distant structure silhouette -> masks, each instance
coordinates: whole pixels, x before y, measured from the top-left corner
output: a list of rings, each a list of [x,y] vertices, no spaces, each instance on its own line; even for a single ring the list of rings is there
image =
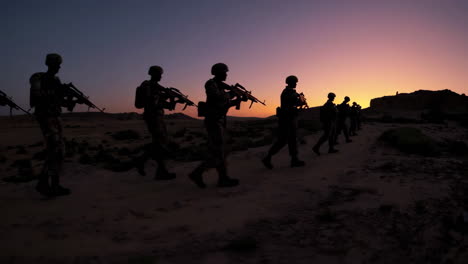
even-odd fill
[[[327,102],[320,108],[320,120],[322,124],[323,130],[323,134],[313,148],[313,151],[318,155],[320,155],[320,148],[323,143],[328,140],[329,144],[329,148],[328,153],[335,153],[339,151],[334,148],[335,140],[336,125],[337,115],[338,111],[335,104],[333,102],[336,96],[334,93],[329,93]]]
[[[208,140],[210,156],[208,159],[202,162],[189,174],[189,178],[200,188],[205,188],[206,186],[203,180],[203,174],[207,169],[216,168],[218,173],[218,187],[231,187],[239,185],[239,180],[229,177],[227,172],[224,136],[226,125],[226,116],[229,108],[235,106],[239,109],[241,101],[244,101],[248,98],[243,98],[231,92],[231,86],[225,83],[227,78],[228,66],[223,63],[217,63],[212,66],[211,73],[214,77],[206,82],[205,89],[207,98],[205,102],[198,103],[199,109],[199,116],[205,117],[204,124],[208,134]]]
[[[170,180],[176,178],[176,174],[168,171],[165,160],[170,152],[167,146],[168,138],[167,129],[164,120],[164,109],[174,109],[177,102],[174,98],[168,95],[165,88],[159,84],[164,70],[159,66],[151,66],[148,71],[148,73],[152,79],[143,81],[139,87],[137,87],[135,99],[135,108],[144,109],[143,118],[150,133],[152,138],[152,142],[149,151],[145,148],[143,155],[137,159],[137,164],[138,172],[142,175],[146,175],[144,168],[146,162],[150,157],[156,161],[158,165],[154,179],[157,180]]]
[[[61,109],[62,105],[72,110],[76,102],[65,100],[66,92],[66,88],[56,75],[59,71],[62,63],[62,57],[58,54],[53,53],[47,55],[45,63],[48,68],[47,72],[42,72],[33,74],[30,79],[31,88],[30,91],[30,106],[35,108],[35,115],[45,140],[47,158],[40,175],[36,190],[43,195],[48,197],[66,195],[71,193],[70,189],[65,188],[60,185],[60,176],[62,171],[64,155],[64,145],[62,131],[62,123],[60,118],[62,110]],[[51,182],[49,186],[49,178]]]
[[[304,161],[299,160],[297,146],[297,127],[298,107],[301,107],[305,102],[305,100],[301,100],[301,95],[296,92],[296,90],[298,79],[296,76],[288,76],[285,81],[287,85],[281,93],[281,107],[277,107],[278,127],[278,137],[276,141],[269,150],[267,156],[261,160],[267,169],[273,169],[272,158],[278,152],[287,144],[289,148],[289,152],[291,159],[290,167],[298,167],[306,165]]]
[[[350,115],[350,107],[348,104],[350,100],[349,96],[345,96],[344,101],[340,104],[337,106],[338,112],[337,124],[337,128],[335,136],[335,143],[338,143],[338,137],[342,132],[344,136],[347,143],[352,142],[352,141],[349,137],[349,129],[347,124],[346,121]]]

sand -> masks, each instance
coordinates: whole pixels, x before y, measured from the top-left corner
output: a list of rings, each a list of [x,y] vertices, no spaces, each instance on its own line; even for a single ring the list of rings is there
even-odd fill
[[[186,176],[199,163],[169,161],[169,167],[178,174],[176,180],[158,183],[151,178],[156,168],[154,162],[149,163],[146,176],[139,175],[135,169],[125,172],[113,172],[97,166],[79,164],[75,161],[66,162],[62,183],[73,190],[72,195],[53,199],[44,199],[34,190],[35,182],[16,184],[0,183],[0,259],[5,263],[397,263],[424,263],[450,261],[446,263],[465,263],[468,255],[464,229],[457,226],[465,210],[456,195],[466,179],[467,158],[444,155],[437,157],[424,157],[400,153],[376,140],[384,130],[400,125],[372,123],[364,126],[350,144],[338,144],[339,153],[327,155],[325,144],[322,148],[323,153],[319,158],[310,150],[320,134],[305,136],[305,144],[300,145],[300,157],[308,164],[301,168],[290,168],[287,147],[273,158],[275,169],[265,169],[260,162],[269,146],[265,146],[232,153],[228,159],[230,176],[240,179],[240,187],[221,189],[216,187],[217,176],[214,170],[204,175],[209,188],[200,191]],[[23,123],[17,123],[0,129],[2,152],[10,145],[35,143],[42,139],[36,126]],[[144,128],[139,119],[106,123],[95,121],[89,130],[85,127],[65,129],[65,134],[100,139],[112,126],[116,129],[134,127],[143,134]],[[447,125],[413,124],[435,138],[455,137],[467,141],[467,130],[451,123]],[[2,172],[10,175],[16,172],[2,167]]]

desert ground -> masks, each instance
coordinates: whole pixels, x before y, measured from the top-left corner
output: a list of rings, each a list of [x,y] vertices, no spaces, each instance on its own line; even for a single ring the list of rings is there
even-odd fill
[[[350,144],[338,144],[339,154],[326,154],[326,145],[322,146],[322,156],[316,156],[311,149],[320,135],[315,124],[305,123],[300,131],[300,156],[307,164],[301,168],[290,168],[287,147],[272,159],[276,168],[268,171],[260,162],[274,139],[275,119],[231,120],[229,126],[231,152],[228,159],[230,176],[240,179],[240,187],[224,189],[217,188],[215,169],[205,174],[208,189],[200,190],[186,177],[203,156],[206,138],[201,121],[183,118],[167,119],[175,156],[169,162],[169,166],[177,175],[177,180],[162,182],[152,180],[156,165],[153,160],[148,163],[146,176],[140,176],[132,165],[132,160],[150,140],[142,121],[132,116],[104,117],[90,115],[64,116],[64,129],[68,150],[62,183],[73,190],[70,196],[46,200],[36,192],[34,177],[39,173],[43,157],[42,137],[36,123],[25,118],[0,118],[0,173],[2,180],[0,184],[0,263],[334,263],[465,263],[468,258],[468,177],[466,144],[468,140],[468,129],[455,122],[433,123],[399,123],[367,121]],[[380,139],[383,132],[404,127],[419,131],[432,140],[437,150],[425,148],[420,152],[403,151]]]

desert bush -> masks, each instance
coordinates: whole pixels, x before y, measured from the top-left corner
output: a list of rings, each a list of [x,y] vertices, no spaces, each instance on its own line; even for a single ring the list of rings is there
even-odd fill
[[[130,130],[126,130],[118,131],[110,135],[116,140],[136,140],[141,138],[138,132],[134,130],[128,129]]]
[[[423,133],[417,128],[405,127],[400,127],[402,128],[390,129],[384,132],[378,139],[385,142],[389,145],[403,152],[411,154],[417,154],[427,156],[435,156],[439,154],[440,150],[436,141],[430,137]]]
[[[95,156],[95,160],[96,162],[109,163],[117,163],[120,161],[114,157],[110,152],[109,150],[100,150],[100,152],[99,150]]]
[[[187,129],[185,128],[178,130],[175,132],[174,131],[173,137],[176,138],[184,137],[185,133],[186,135]]]
[[[20,146],[17,150],[16,154],[27,154],[28,152],[24,146]]]
[[[9,177],[3,178],[4,181],[9,182],[19,183],[22,182],[27,182],[32,181],[37,179],[37,175],[36,177],[33,172],[31,160],[27,159],[21,159],[13,162],[12,167],[17,167],[18,171],[17,175]]]
[[[43,146],[44,144],[44,142],[40,141],[39,142],[32,144],[28,146],[30,148]]]
[[[193,141],[194,137],[193,135],[187,135],[184,139],[184,141],[190,142]]]
[[[189,131],[190,134],[196,137],[206,138],[206,133],[203,131],[204,132],[200,131]]]
[[[127,156],[131,154],[132,153],[127,147],[123,147],[119,149],[117,153],[119,155],[123,156]]]
[[[258,242],[257,241],[254,237],[250,236],[242,236],[229,241],[228,243],[224,248],[225,250],[238,252],[239,251],[247,251],[256,250],[258,246]]]
[[[93,160],[87,153],[83,153],[80,157],[79,159],[79,163],[82,164],[89,164],[93,163]]]
[[[461,156],[468,155],[468,146],[465,142],[457,140],[447,139],[446,139],[444,143],[443,141],[440,145],[443,149],[449,153],[457,156]]]
[[[45,149],[42,150],[34,154],[32,158],[34,160],[45,160],[47,153]]]

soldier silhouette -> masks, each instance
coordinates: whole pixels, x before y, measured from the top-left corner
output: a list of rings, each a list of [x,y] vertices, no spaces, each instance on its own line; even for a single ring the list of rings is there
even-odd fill
[[[346,96],[341,104],[337,106],[338,111],[337,126],[335,140],[335,144],[338,143],[338,136],[342,133],[344,134],[346,142],[349,143],[353,141],[349,138],[349,130],[348,126],[346,122],[347,119],[350,115],[350,108],[348,104],[350,100],[351,99],[347,96]]]
[[[357,108],[357,115],[356,119],[357,123],[357,130],[360,130],[361,129],[362,119],[362,114],[361,110],[363,109],[361,107],[358,103]]]
[[[218,173],[218,187],[231,187],[239,185],[239,179],[230,178],[227,173],[224,136],[226,125],[226,116],[230,107],[239,105],[241,101],[246,100],[245,98],[241,98],[229,92],[232,87],[224,82],[227,78],[228,66],[223,63],[217,63],[212,66],[211,73],[214,77],[206,82],[205,89],[207,98],[205,103],[199,102],[199,115],[205,117],[204,124],[208,134],[208,143],[211,156],[206,160],[202,162],[189,174],[189,178],[200,188],[205,188],[206,186],[203,180],[203,173],[210,168],[216,168]]]
[[[281,107],[277,108],[278,123],[279,127],[278,137],[276,141],[269,150],[267,156],[261,160],[267,169],[273,169],[273,166],[271,162],[272,157],[277,153],[287,144],[289,148],[289,152],[291,159],[290,167],[297,167],[304,166],[305,162],[298,159],[297,140],[297,124],[298,108],[304,103],[300,100],[300,96],[295,90],[298,80],[297,76],[288,76],[285,81],[287,85],[281,94]]]
[[[355,136],[357,135],[356,130],[357,130],[357,126],[358,110],[359,112],[358,106],[356,102],[353,102],[349,112],[350,122],[349,136]]]
[[[328,153],[335,153],[339,151],[334,148],[335,139],[335,135],[337,114],[337,110],[336,106],[333,102],[336,96],[334,93],[329,93],[327,102],[320,108],[320,120],[322,124],[323,130],[323,134],[313,148],[313,151],[318,155],[320,155],[320,148],[323,143],[328,140],[329,144],[329,148]]]
[[[47,55],[45,63],[48,68],[47,72],[42,72],[33,74],[30,79],[31,88],[30,93],[30,106],[35,108],[35,115],[45,140],[46,150],[46,158],[36,189],[41,194],[48,197],[55,196],[69,195],[71,190],[60,185],[60,176],[62,171],[64,155],[64,145],[62,131],[62,123],[60,117],[62,112],[61,107],[73,108],[76,102],[65,100],[66,92],[65,87],[56,75],[59,71],[62,63],[62,57],[58,54],[53,53]]]
[[[165,160],[170,152],[167,147],[168,136],[166,126],[164,120],[164,109],[173,109],[177,101],[169,97],[165,93],[165,88],[159,84],[164,70],[159,66],[151,66],[148,71],[148,73],[152,79],[143,81],[141,85],[137,88],[135,100],[135,106],[138,108],[144,108],[143,117],[148,130],[151,134],[152,140],[150,148],[145,148],[143,155],[137,159],[137,167],[139,174],[146,175],[144,168],[146,162],[150,157],[156,161],[158,165],[154,179],[157,180],[170,180],[175,178],[176,174],[168,171]]]

